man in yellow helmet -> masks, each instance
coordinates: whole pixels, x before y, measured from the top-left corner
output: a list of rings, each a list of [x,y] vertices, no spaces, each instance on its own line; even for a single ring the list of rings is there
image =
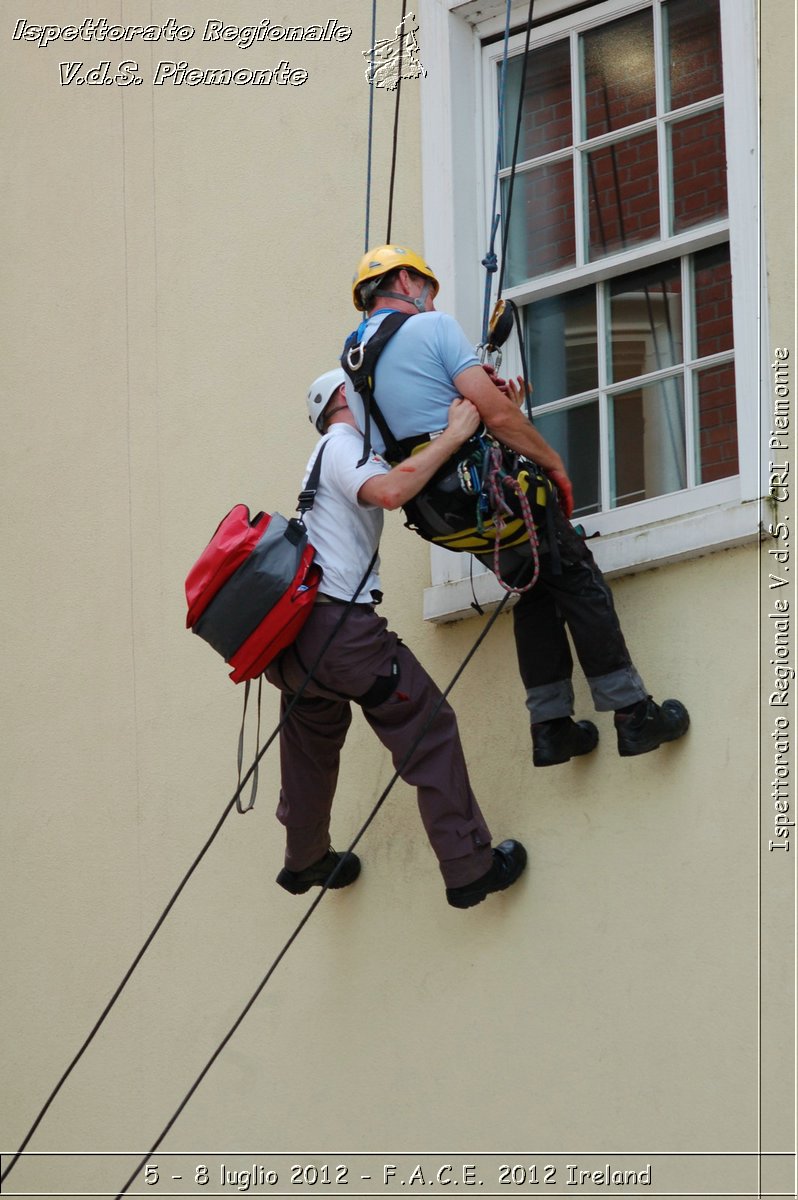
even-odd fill
[[[365,318],[348,343],[341,365],[351,368],[390,313],[410,315],[383,344],[372,372],[371,391],[385,425],[395,442],[435,433],[445,426],[447,409],[456,396],[466,397],[476,408],[493,438],[542,468],[555,487],[560,502],[553,505],[553,529],[541,529],[540,575],[536,585],[521,595],[513,610],[517,655],[532,725],[534,765],[554,765],[594,750],[599,733],[592,721],[573,721],[572,656],[565,631],[568,627],[597,711],[614,711],[619,753],[624,756],[643,754],[684,735],[690,723],[686,708],[676,699],[655,705],[632,661],[614,608],[612,594],[586,544],[570,523],[574,493],[562,459],[479,363],[462,329],[453,318],[434,309],[439,282],[427,262],[411,249],[397,244],[378,247],[362,256],[353,281],[353,302]],[[500,552],[499,563],[502,579],[522,582],[529,569],[529,541]],[[385,452],[385,438],[374,428],[350,380],[346,395],[359,427],[377,452]],[[492,553],[483,560],[493,569]]]
[[[442,406],[440,394],[445,381],[452,401],[457,394],[466,396],[479,410],[483,421],[495,438],[545,469],[568,503],[572,504],[571,486],[562,459],[479,364],[471,346],[454,318],[439,312],[432,321],[401,330],[380,362],[380,382],[387,395],[377,397],[394,435],[400,440],[432,428]],[[366,336],[388,312],[433,313],[439,283],[429,265],[415,251],[399,246],[381,246],[363,256],[352,284],[354,306],[367,315],[363,323]],[[397,384],[391,371],[392,361],[404,359],[401,383],[403,397],[396,399]],[[423,351],[420,360],[410,359],[397,348],[413,346]],[[435,341],[432,353],[425,353],[431,340]],[[456,372],[457,385],[451,372]]]

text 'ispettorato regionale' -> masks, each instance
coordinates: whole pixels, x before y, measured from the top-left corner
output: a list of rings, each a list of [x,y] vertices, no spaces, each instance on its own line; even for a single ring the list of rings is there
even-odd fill
[[[174,17],[160,25],[114,25],[104,18],[87,17],[79,25],[33,24],[24,19],[17,20],[12,40],[33,43],[43,48],[54,42],[72,42],[123,43],[150,42],[178,43],[190,41],[198,32],[195,26],[179,23]],[[273,23],[265,17],[257,25],[239,26],[229,24],[219,19],[211,19],[206,22],[201,35],[201,41],[229,44],[246,50],[257,43],[310,42],[346,42],[352,35],[352,29],[331,18],[324,25],[286,26]]]

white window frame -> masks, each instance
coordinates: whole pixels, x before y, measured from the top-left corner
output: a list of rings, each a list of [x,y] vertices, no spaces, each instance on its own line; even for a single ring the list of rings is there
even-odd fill
[[[754,0],[721,0],[723,79],[730,80],[729,63],[734,63],[734,86],[725,90],[729,208],[726,220],[647,246],[615,254],[581,268],[584,284],[603,277],[628,261],[631,271],[667,257],[677,257],[685,245],[695,251],[730,234],[733,293],[734,351],[738,405],[739,475],[579,519],[590,537],[595,558],[609,576],[633,572],[744,543],[759,536],[759,498],[764,492],[759,449],[764,417],[757,400],[766,383],[760,347],[759,317],[762,310],[759,231],[758,92],[756,74],[756,17]],[[487,84],[483,40],[504,34],[506,0],[419,0],[420,38],[426,73],[422,95],[422,165],[424,204],[425,254],[433,261],[442,284],[438,307],[454,314],[476,344],[481,331],[484,273],[480,263],[487,246],[489,192],[495,160],[495,88]],[[473,615],[472,599],[489,608],[504,595],[492,575],[469,557],[431,548],[432,586],[424,591],[424,617],[435,622]],[[569,0],[536,0],[534,17],[552,22],[533,31],[531,47],[595,24],[596,20],[625,16],[644,7],[644,0],[605,0],[579,12]],[[528,2],[513,4],[512,27],[525,27]],[[536,299],[557,289],[556,276],[536,286]],[[507,296],[526,294],[526,286],[504,290]],[[518,370],[518,364],[507,358],[508,372]]]

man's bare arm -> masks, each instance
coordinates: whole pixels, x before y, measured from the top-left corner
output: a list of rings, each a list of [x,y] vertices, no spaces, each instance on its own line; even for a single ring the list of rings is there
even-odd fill
[[[426,446],[383,475],[372,477],[359,489],[358,498],[360,502],[392,510],[400,507],[420,491],[435,473],[480,426],[480,417],[476,408],[466,400],[456,399],[450,408],[447,428]]]
[[[543,470],[560,472],[567,479],[562,458],[545,440],[511,399],[498,390],[481,366],[473,366],[466,369],[455,378],[454,383],[462,395],[474,404],[490,433],[499,441],[536,462]]]

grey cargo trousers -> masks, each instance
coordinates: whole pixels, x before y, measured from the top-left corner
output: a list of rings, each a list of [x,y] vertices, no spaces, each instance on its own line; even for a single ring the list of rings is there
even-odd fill
[[[441,693],[413,655],[368,604],[351,608],[280,734],[281,786],[277,816],[286,829],[285,866],[298,872],[321,858],[330,846],[330,814],[338,776],[340,755],[351,720],[351,702],[360,703],[365,719],[399,767],[424,728]],[[471,788],[454,712],[445,700],[419,745],[400,772],[402,779],[416,788],[420,814],[447,888],[465,885],[485,874],[492,865],[491,835]],[[298,638],[266,671],[266,678],[283,692],[283,712],[302,682],[343,612],[343,604],[318,602]]]

